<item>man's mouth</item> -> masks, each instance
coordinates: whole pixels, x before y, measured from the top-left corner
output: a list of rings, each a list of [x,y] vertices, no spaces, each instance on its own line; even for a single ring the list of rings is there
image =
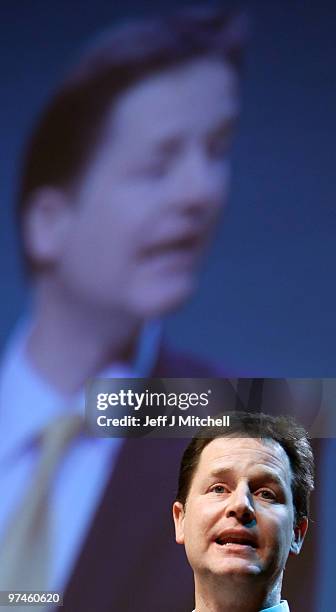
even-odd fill
[[[172,238],[171,240],[159,241],[149,246],[145,249],[146,256],[152,257],[159,255],[165,255],[175,253],[192,253],[196,252],[200,248],[201,242],[201,238],[198,236],[182,236],[179,238]]]
[[[257,540],[254,536],[236,533],[224,533],[215,539],[215,543],[220,546],[225,547],[245,547],[247,546],[254,549],[258,548]]]

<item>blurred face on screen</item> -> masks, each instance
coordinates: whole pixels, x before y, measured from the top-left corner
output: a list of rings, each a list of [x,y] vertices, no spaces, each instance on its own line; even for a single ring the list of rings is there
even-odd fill
[[[114,306],[138,317],[156,316],[170,310],[187,298],[194,289],[198,262],[221,207],[226,202],[230,179],[229,153],[234,125],[238,112],[237,76],[229,66],[213,58],[201,58],[151,76],[132,86],[122,94],[107,116],[99,145],[67,210],[66,235],[57,264],[57,276],[62,285],[78,299],[91,302],[107,310]]]
[[[196,584],[210,575],[218,579],[224,586],[226,580],[232,585],[252,580],[256,584],[272,588],[281,578],[289,553],[298,553],[307,527],[304,520],[299,528],[295,526],[293,501],[291,488],[292,472],[287,454],[277,442],[248,438],[216,438],[206,446],[202,452],[184,508],[177,501],[174,506],[174,514],[177,541],[185,545],[187,556],[195,574]]]

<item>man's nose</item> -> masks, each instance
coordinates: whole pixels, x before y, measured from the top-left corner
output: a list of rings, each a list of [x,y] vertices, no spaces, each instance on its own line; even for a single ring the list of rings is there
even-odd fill
[[[225,203],[227,196],[230,179],[230,168],[229,161],[222,160],[221,163],[211,160],[202,149],[196,149],[189,152],[184,164],[180,171],[179,183],[180,187],[179,194],[179,198],[186,208],[189,208],[199,212],[203,210],[216,209]]]
[[[255,509],[253,503],[253,499],[250,491],[247,485],[241,483],[231,494],[228,500],[228,503],[225,511],[226,517],[234,517],[243,524],[247,524],[255,520]]]

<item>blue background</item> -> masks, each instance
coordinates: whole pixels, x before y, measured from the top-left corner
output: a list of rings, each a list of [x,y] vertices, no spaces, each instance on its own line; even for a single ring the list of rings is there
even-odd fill
[[[243,114],[233,155],[234,173],[230,205],[225,213],[197,294],[191,303],[167,321],[167,336],[175,345],[220,361],[231,371],[249,375],[296,376],[335,376],[336,304],[335,273],[335,125],[336,91],[334,42],[335,38],[336,5],[328,2],[300,2],[293,0],[253,1],[245,3],[252,20],[252,29],[244,85]],[[0,184],[1,214],[0,268],[2,285],[0,309],[0,342],[4,342],[12,325],[23,308],[26,294],[19,263],[13,217],[14,199],[22,146],[40,109],[85,41],[116,18],[125,15],[138,16],[164,3],[96,0],[92,2],[59,0],[2,0],[0,50],[1,79],[0,152],[1,178]]]

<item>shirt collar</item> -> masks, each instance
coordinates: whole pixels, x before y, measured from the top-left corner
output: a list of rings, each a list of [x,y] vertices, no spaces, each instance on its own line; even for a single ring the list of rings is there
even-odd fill
[[[289,607],[287,601],[283,600],[278,604],[276,605],[266,609],[261,610],[260,612],[290,612]],[[195,612],[195,611],[196,610],[192,611]]]
[[[278,604],[276,605],[266,609],[264,609],[260,612],[290,612],[289,607],[287,601],[283,600]]]
[[[7,433],[2,438],[0,452],[0,459],[23,445],[26,441],[31,440],[49,423],[64,411],[68,412],[71,408],[75,411],[84,412],[84,390],[74,395],[65,395],[58,392],[42,378],[29,362],[25,353],[26,342],[32,325],[31,320],[25,319],[20,321],[8,343],[2,359],[0,371],[0,431]],[[148,377],[153,369],[158,353],[161,334],[161,324],[156,321],[145,324],[140,334],[132,364],[111,364],[100,373],[99,377],[108,378],[117,378]]]

